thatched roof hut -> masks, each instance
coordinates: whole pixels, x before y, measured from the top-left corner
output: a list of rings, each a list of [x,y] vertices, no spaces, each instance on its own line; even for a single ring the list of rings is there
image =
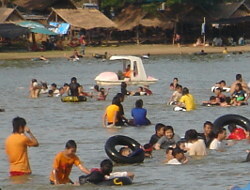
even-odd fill
[[[71,0],[16,0],[12,3],[15,5],[22,8],[23,9],[33,11],[44,11],[50,9],[51,7],[58,8],[72,8],[70,9],[76,8],[74,4]]]
[[[155,13],[157,14],[152,14],[148,13],[141,8],[141,7],[130,6],[124,9],[123,9],[121,13],[116,17],[114,21],[117,25],[117,28],[122,31],[129,30],[131,30],[138,26],[149,27],[157,28],[155,27],[157,27],[165,29],[170,29],[174,26],[172,21],[166,17],[163,13],[159,12]]]
[[[16,22],[24,20],[23,16],[15,9],[7,8],[0,8],[0,23],[7,23]]]
[[[116,26],[113,21],[112,21],[108,18],[102,13],[98,10],[94,9],[53,9],[51,13],[48,18],[48,22],[64,22],[68,23],[75,29],[84,29],[88,30],[96,28],[115,28]]]

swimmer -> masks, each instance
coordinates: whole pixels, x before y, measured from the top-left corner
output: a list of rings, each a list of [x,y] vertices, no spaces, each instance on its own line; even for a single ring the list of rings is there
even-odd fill
[[[202,105],[207,106],[216,106],[220,105],[217,101],[216,97],[215,96],[211,96],[209,100],[210,101],[204,101],[203,100]]]
[[[240,83],[244,91],[246,91],[248,94],[250,92],[246,82],[244,81],[242,75],[241,74],[237,74],[236,76],[236,80],[232,83],[230,91],[231,95],[232,94],[235,92],[236,84]]]
[[[210,145],[213,140],[215,135],[214,136],[213,129],[213,123],[209,121],[206,121],[203,125],[203,133],[199,133],[198,136],[202,138],[204,141],[207,148],[209,148]]]
[[[223,140],[225,140],[227,136],[226,129],[224,128],[220,129],[219,129],[215,135],[215,137],[213,141],[211,143],[209,147],[209,149],[213,150],[222,151],[225,149],[225,143],[223,143]]]
[[[177,83],[175,90],[170,99],[168,103],[170,105],[176,105],[179,101],[182,96],[182,86],[178,84]]]
[[[107,92],[104,88],[100,88],[100,89],[97,96],[97,100],[102,101],[106,100],[106,98],[109,92],[110,88],[108,88]]]
[[[224,102],[221,102],[220,105],[222,107],[227,107],[232,106],[231,103],[231,98],[230,97],[226,97]]]
[[[54,185],[63,184],[74,184],[74,183],[69,177],[73,164],[77,166],[80,170],[86,174],[90,174],[90,172],[81,162],[77,155],[75,154],[77,149],[77,146],[74,140],[70,140],[66,143],[64,151],[58,153],[55,157],[53,163],[53,168],[50,175],[50,184]]]
[[[38,98],[39,96],[39,92],[41,88],[38,83],[37,80],[38,79],[32,79],[31,84],[30,82],[29,93],[29,97],[32,98]]]
[[[165,129],[165,135],[159,139],[155,145],[154,146],[155,149],[157,150],[162,149],[166,149],[170,146],[174,146],[180,139],[180,138],[176,133],[175,135],[174,130],[172,126],[166,126]]]
[[[120,147],[119,153],[123,156],[128,157],[132,152],[130,148],[126,147],[122,147],[121,149]]]
[[[181,149],[177,147],[178,148],[174,148],[172,151],[172,154],[173,158],[168,161],[167,164],[172,165],[180,165],[184,163],[187,163],[187,160],[184,154],[184,151]]]
[[[165,125],[161,123],[157,123],[155,126],[155,134],[152,135],[150,139],[149,144],[152,146],[154,146],[161,137],[164,136],[165,132]]]
[[[47,57],[46,59],[42,54],[39,58],[39,60],[44,61],[48,61]]]
[[[244,91],[242,86],[241,83],[237,83],[235,86],[235,90],[232,95],[232,105],[237,106],[246,105],[247,103],[248,97],[249,99],[249,94],[246,93],[246,91]]]
[[[228,52],[227,47],[225,47],[222,53],[224,54],[228,54]]]
[[[153,149],[152,145],[148,143],[149,144],[145,144],[143,147],[144,152],[144,156],[147,158],[151,158],[152,157],[152,153]]]
[[[186,109],[186,111],[190,111],[196,109],[196,107],[193,95],[189,93],[189,89],[185,87],[184,87],[182,91],[182,97],[180,99],[179,103],[177,103],[177,106],[181,107]]]
[[[170,84],[169,88],[170,86],[170,90],[176,90],[176,86],[178,85],[179,79],[175,77],[173,80],[174,81]]]
[[[236,124],[230,124],[229,126],[228,124],[228,129],[230,132],[229,137],[228,135],[227,139],[232,140],[241,140],[245,139],[249,136],[249,132],[246,132],[244,129],[240,128],[237,127]]]

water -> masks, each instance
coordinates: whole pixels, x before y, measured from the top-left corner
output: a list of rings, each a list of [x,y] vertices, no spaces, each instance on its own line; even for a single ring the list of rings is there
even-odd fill
[[[198,110],[191,112],[174,112],[166,103],[171,94],[168,87],[174,77],[178,77],[182,85],[188,87],[198,103],[209,98],[212,94],[209,89],[214,83],[223,79],[229,84],[233,82],[237,73],[241,73],[246,81],[250,81],[249,71],[250,69],[249,54],[226,56],[222,55],[194,56],[165,56],[153,57],[149,60],[145,60],[145,69],[149,75],[159,78],[159,82],[151,86],[154,96],[143,97],[145,107],[148,111],[148,116],[153,125],[139,128],[130,127],[116,130],[103,129],[101,120],[104,109],[111,101],[113,96],[119,91],[119,87],[112,87],[107,100],[103,102],[92,100],[81,103],[62,103],[59,98],[52,98],[42,97],[38,99],[28,99],[28,85],[32,78],[62,85],[65,82],[69,82],[72,76],[76,76],[81,84],[85,87],[86,91],[90,91],[90,87],[94,85],[94,79],[97,74],[103,71],[118,71],[121,67],[120,61],[112,62],[93,59],[85,59],[80,62],[69,62],[63,59],[52,59],[49,63],[33,62],[28,60],[10,61],[0,61],[0,85],[1,97],[0,104],[6,111],[0,114],[0,124],[1,128],[0,139],[1,143],[0,150],[0,187],[6,189],[106,189],[102,187],[98,187],[91,185],[80,187],[65,186],[53,187],[48,184],[52,163],[55,154],[63,149],[67,140],[72,139],[76,140],[78,147],[77,154],[88,168],[98,167],[101,160],[107,157],[104,150],[105,141],[111,136],[118,134],[127,135],[137,140],[142,144],[147,143],[150,137],[154,133],[154,124],[159,122],[173,126],[177,134],[183,136],[186,130],[193,128],[201,132],[203,123],[208,120],[213,121],[220,116],[229,113],[238,114],[249,117],[249,106],[224,108],[216,107],[212,108],[198,106]],[[249,163],[241,163],[246,157],[245,151],[249,146],[248,142],[242,141],[231,147],[226,152],[220,153],[210,152],[209,156],[202,160],[192,160],[187,165],[179,166],[169,166],[162,164],[165,154],[163,150],[154,152],[153,158],[145,160],[143,164],[129,165],[119,165],[114,168],[115,171],[130,171],[135,173],[134,183],[129,189],[169,189],[216,190],[227,189],[230,185],[237,184],[243,186],[248,183],[250,173],[248,169]],[[17,116],[24,117],[40,144],[39,148],[29,148],[29,156],[33,174],[29,176],[25,184],[14,184],[19,182],[8,178],[8,163],[4,151],[4,140],[12,131],[11,120]],[[130,111],[138,97],[127,97],[123,103],[126,117],[130,117]],[[78,169],[74,168],[71,174],[71,179],[75,181],[81,173]],[[135,86],[127,89],[136,90]],[[125,189],[128,187],[122,187],[118,189]]]

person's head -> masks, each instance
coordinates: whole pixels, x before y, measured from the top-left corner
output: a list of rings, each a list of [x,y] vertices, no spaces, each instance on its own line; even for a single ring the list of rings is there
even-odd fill
[[[206,135],[210,135],[212,133],[213,127],[213,123],[209,121],[206,121],[203,125],[204,134]]]
[[[196,130],[194,129],[189,129],[191,130],[187,130],[185,133],[185,138],[187,142],[193,142],[198,140],[198,134]]]
[[[185,156],[184,155],[184,151],[181,149],[177,147],[173,149],[172,153],[173,157],[177,159],[179,161],[183,160]]]
[[[115,97],[117,97],[120,101],[121,102],[125,101],[124,100],[124,95],[121,93],[117,93]]]
[[[135,103],[135,107],[138,108],[142,108],[143,106],[143,100],[141,99],[137,100]]]
[[[138,87],[138,91],[141,92],[142,92],[144,91],[143,87],[139,86],[141,87]]]
[[[99,86],[98,85],[94,85],[94,91],[95,89],[98,93],[99,91]]]
[[[100,88],[100,91],[99,91],[103,96],[105,93],[105,89],[104,88]]]
[[[168,147],[166,150],[166,159],[169,160],[173,159],[174,158],[172,153],[174,148],[172,147]]]
[[[12,120],[13,129],[13,133],[24,133],[24,129],[26,125],[26,123],[25,119],[20,117],[17,117]]]
[[[182,91],[182,94],[185,95],[189,94],[189,89],[186,87],[184,87]]]
[[[112,100],[112,104],[117,105],[117,107],[120,103],[120,99],[119,98],[115,96]]]
[[[215,138],[219,140],[220,141],[224,140],[226,138],[227,134],[226,133],[226,129],[225,128],[221,128],[216,132],[215,137]]]
[[[185,140],[181,140],[176,143],[176,147],[177,147],[184,151],[186,150],[186,146],[185,145],[186,141]]]
[[[46,82],[42,82],[42,89],[46,89],[44,90],[48,89],[47,83]]]
[[[229,105],[231,104],[231,96],[230,98],[229,96],[225,98],[225,102]]]
[[[48,97],[53,97],[54,93],[53,90],[49,90],[48,93]]]
[[[216,95],[220,95],[222,91],[222,89],[220,88],[216,88],[215,87],[214,92]]]
[[[216,97],[215,96],[211,96],[209,99],[209,100],[211,103],[216,102]]]
[[[165,135],[168,139],[172,139],[174,136],[174,130],[172,126],[165,126]]]
[[[51,89],[54,90],[57,88],[57,85],[54,83],[51,84]]]
[[[126,157],[130,155],[128,154],[131,154],[131,149],[127,147],[124,147],[120,148],[119,152],[121,155]]]
[[[242,75],[241,74],[237,74],[236,77],[237,82],[238,81],[242,81]]]
[[[69,87],[69,84],[68,83],[64,83],[63,87]]]
[[[107,159],[103,160],[100,164],[100,167],[103,174],[106,175],[110,175],[108,174],[112,173],[113,169],[113,164],[111,160]]]
[[[175,89],[177,90],[175,91],[179,91],[177,92],[182,93],[182,85],[177,84]]]
[[[225,80],[221,80],[219,83],[221,87],[225,87],[226,85],[226,84]]]
[[[244,90],[243,89],[242,84],[241,83],[237,83],[235,86],[235,90],[238,91]]]
[[[149,144],[145,144],[143,147],[145,157],[151,157],[153,149],[152,145],[148,143]]]
[[[31,82],[33,83],[37,82],[37,79],[32,79]]]
[[[175,77],[173,80],[173,83],[177,84],[178,82],[178,78]]]
[[[126,82],[122,82],[121,84],[121,88],[126,88],[127,86]]]
[[[71,83],[77,83],[77,81],[76,77],[72,77],[71,79]]]
[[[129,63],[126,68],[127,71],[129,71],[131,67]]]
[[[160,137],[164,136],[165,130],[165,125],[161,123],[157,123],[155,126],[155,131],[156,135]]]
[[[65,151],[64,151],[67,156],[74,156],[76,152],[77,148],[76,142],[74,140],[71,140],[67,141],[67,142],[65,146]]]
[[[228,129],[230,132],[231,133],[232,133],[237,129],[236,124],[233,123],[228,125]]]

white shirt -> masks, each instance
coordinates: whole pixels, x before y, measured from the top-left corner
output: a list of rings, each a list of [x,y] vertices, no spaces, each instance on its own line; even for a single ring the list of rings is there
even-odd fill
[[[219,141],[219,140],[215,138],[211,143],[209,147],[209,149],[214,150],[222,150],[224,147],[222,141]]]
[[[183,163],[180,162],[175,158],[172,159],[167,162],[167,164],[172,165],[179,165]]]

